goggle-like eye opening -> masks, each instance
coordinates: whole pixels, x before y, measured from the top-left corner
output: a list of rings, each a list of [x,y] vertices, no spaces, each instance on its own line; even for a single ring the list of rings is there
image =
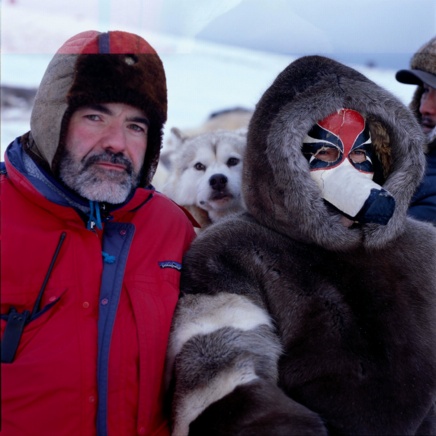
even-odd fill
[[[323,146],[317,150],[312,156],[313,157],[309,160],[312,160],[312,158],[328,163],[333,163],[337,161],[340,157],[341,153],[340,150],[335,147],[325,146]]]

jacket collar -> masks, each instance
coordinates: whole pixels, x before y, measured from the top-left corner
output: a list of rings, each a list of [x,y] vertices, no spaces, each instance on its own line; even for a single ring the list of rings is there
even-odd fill
[[[69,207],[74,209],[84,218],[90,216],[90,201],[78,195],[63,184],[30,157],[23,149],[20,136],[8,146],[5,155],[7,162],[25,178],[33,188],[37,190],[42,196],[51,202],[61,206]],[[124,210],[127,211],[136,209],[149,200],[153,195],[154,189],[151,185],[148,189],[138,188],[132,193],[124,203],[115,205],[109,204],[103,204],[99,205],[106,214],[110,214],[111,212]]]

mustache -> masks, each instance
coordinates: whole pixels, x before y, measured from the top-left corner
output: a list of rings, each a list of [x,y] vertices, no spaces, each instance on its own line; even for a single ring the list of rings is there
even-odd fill
[[[434,127],[435,125],[435,123],[431,117],[423,116],[421,118],[421,124],[430,127]]]
[[[132,162],[121,153],[112,153],[108,151],[93,155],[83,160],[83,170],[87,169],[91,166],[97,163],[106,162],[114,164],[119,164],[125,166],[127,172],[130,176],[133,172],[133,166]]]

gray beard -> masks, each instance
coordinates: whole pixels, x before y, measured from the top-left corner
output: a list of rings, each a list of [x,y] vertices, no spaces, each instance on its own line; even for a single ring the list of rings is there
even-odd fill
[[[426,139],[427,143],[427,144],[431,144],[432,142],[436,140],[436,127],[434,127],[431,131],[425,134]]]
[[[86,160],[76,161],[67,150],[64,150],[60,159],[59,174],[60,179],[71,189],[88,200],[113,204],[119,204],[125,201],[133,189],[137,187],[139,183],[139,176],[133,169],[132,163],[124,156],[107,152],[87,157]],[[126,164],[126,171],[109,170],[98,167],[94,163],[103,161]]]

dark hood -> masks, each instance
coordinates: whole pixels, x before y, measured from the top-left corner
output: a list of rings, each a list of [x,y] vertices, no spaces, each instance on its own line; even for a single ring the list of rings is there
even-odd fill
[[[248,211],[262,224],[295,239],[319,245],[331,250],[348,250],[362,245],[368,248],[382,247],[395,238],[403,231],[410,200],[423,175],[425,162],[422,146],[424,139],[421,129],[411,111],[391,94],[355,70],[330,59],[318,56],[310,56],[297,59],[280,74],[258,102],[249,127],[247,149],[244,162],[243,193]],[[315,182],[311,179],[308,163],[301,151],[303,138],[315,123],[341,108],[348,108],[358,111],[366,118],[380,166],[376,182],[393,195],[396,203],[394,214],[387,225],[366,224],[346,229],[339,221],[340,215],[327,207]]]

